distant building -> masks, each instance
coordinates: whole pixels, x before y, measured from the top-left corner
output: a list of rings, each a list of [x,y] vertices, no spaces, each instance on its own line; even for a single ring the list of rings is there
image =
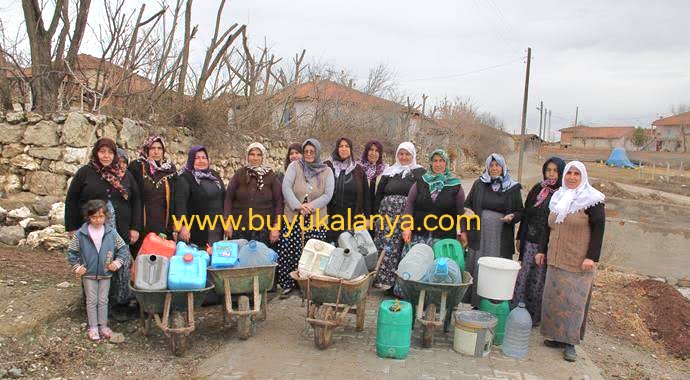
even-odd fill
[[[620,147],[630,151],[639,150],[653,151],[654,149],[648,144],[640,148],[636,147],[633,141],[633,135],[636,129],[634,126],[600,126],[594,127],[583,125],[575,126],[559,130],[561,134],[560,146],[566,148],[570,147],[577,148],[596,149],[609,150]],[[654,136],[654,131],[646,128],[645,134],[650,141]]]
[[[535,134],[525,134],[525,152],[538,152],[542,143],[545,141]],[[521,134],[513,134],[512,137],[514,141],[514,150],[519,152],[519,148],[521,140]]]
[[[653,145],[656,151],[687,152],[688,140],[690,137],[690,112],[683,113],[660,119],[652,122],[652,126],[656,128],[656,137]]]

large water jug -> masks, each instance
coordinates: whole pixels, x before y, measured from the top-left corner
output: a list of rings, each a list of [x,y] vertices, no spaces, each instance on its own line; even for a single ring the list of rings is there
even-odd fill
[[[168,275],[168,288],[172,290],[200,289],[205,288],[207,276],[207,262],[199,255],[194,255],[190,253],[182,255],[174,255],[170,260]]]
[[[230,240],[227,240],[227,242],[231,242],[236,244],[237,246],[238,251],[248,243],[249,242],[245,239],[234,239]],[[207,244],[206,250],[209,255],[213,255],[213,247]]]
[[[211,265],[212,268],[231,268],[237,266],[238,262],[238,255],[239,249],[236,243],[229,241],[218,241],[213,244],[212,248]]]
[[[434,253],[432,248],[425,244],[415,244],[402,259],[399,264],[396,273],[405,280],[420,281],[433,261],[434,259]]]
[[[460,271],[465,271],[464,251],[461,244],[455,239],[442,239],[433,244],[433,249],[435,258],[445,257],[455,261]]]
[[[347,280],[351,280],[366,275],[368,272],[363,256],[359,252],[341,248],[336,248],[331,253],[327,264],[324,270],[325,275],[339,278]]]
[[[459,284],[461,281],[461,275],[456,263],[453,261],[446,258],[440,258],[433,261],[421,281],[424,282],[438,284]]]
[[[523,302],[520,302],[516,308],[511,311],[506,322],[505,335],[502,346],[502,350],[505,355],[518,359],[524,358],[528,351],[530,338],[532,327],[532,319]]]
[[[134,287],[138,289],[147,290],[163,290],[167,289],[167,284],[169,265],[169,258],[165,256],[153,254],[140,255],[136,256],[135,265],[138,269],[135,273],[134,282]]]
[[[181,241],[176,244],[175,256],[183,256],[186,254],[190,254],[201,259],[205,260],[207,267],[210,262],[210,255],[205,251],[197,249],[199,248],[195,245],[189,245]]]
[[[307,277],[312,274],[319,275],[324,275],[324,271],[331,253],[335,249],[334,245],[315,239],[308,240],[303,249],[301,257],[298,264],[298,272],[301,277]]]
[[[170,257],[174,255],[176,250],[176,246],[174,241],[166,239],[165,234],[158,235],[153,232],[149,232],[143,240],[140,248],[137,255],[154,254],[163,256]]]
[[[479,305],[479,310],[489,312],[497,318],[496,328],[494,338],[494,345],[502,345],[504,339],[507,319],[510,312],[509,301],[499,301],[482,298]]]
[[[405,359],[410,350],[412,330],[412,307],[410,303],[404,301],[394,300],[385,300],[381,302],[378,313],[376,337],[377,355],[384,358]]]
[[[239,267],[253,267],[269,265],[275,262],[273,260],[274,257],[269,248],[263,243],[252,240],[239,251]]]
[[[378,258],[378,251],[370,234],[369,231],[364,230],[362,231],[356,231],[352,234],[346,231],[339,235],[338,242],[338,248],[346,248],[353,251],[357,251],[364,257],[368,271],[374,271]]]

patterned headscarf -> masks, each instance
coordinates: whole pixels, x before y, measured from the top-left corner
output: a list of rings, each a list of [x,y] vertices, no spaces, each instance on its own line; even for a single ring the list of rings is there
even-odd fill
[[[123,199],[127,200],[129,197],[127,190],[122,186],[121,181],[125,175],[125,171],[119,166],[119,158],[117,155],[117,147],[114,141],[108,138],[102,138],[97,140],[92,150],[90,164],[102,177],[106,181],[115,189],[120,193]],[[103,147],[109,148],[112,152],[114,157],[112,163],[109,165],[104,165],[99,161],[97,153]]]
[[[263,159],[267,158],[267,151],[265,147],[260,143],[254,142],[247,147],[246,152],[246,162],[245,166],[248,177],[247,182],[249,182],[250,178],[255,178],[257,182],[257,189],[260,191],[264,188],[264,176],[267,174],[272,172],[272,168],[263,164]],[[249,155],[252,149],[258,149],[262,154],[262,164],[255,166],[249,164]]]
[[[367,177],[368,181],[370,181],[383,173],[387,166],[383,161],[383,148],[381,143],[377,140],[371,140],[365,144],[364,150],[358,163],[361,167],[362,166]],[[376,163],[371,164],[368,160],[368,153],[372,147],[376,147],[379,153],[379,157]]]
[[[543,174],[543,181],[539,184],[541,185],[541,189],[539,193],[535,202],[534,207],[538,207],[552,194],[561,186],[561,180],[563,176],[563,171],[565,166],[565,162],[561,159],[557,157],[552,157],[543,164],[542,172]],[[558,177],[555,179],[546,179],[546,173],[547,167],[550,162],[556,165],[558,173]]]
[[[176,171],[175,165],[170,161],[164,158],[166,150],[164,141],[162,137],[157,135],[153,135],[148,137],[147,137],[139,152],[139,160],[143,161],[148,163],[149,170],[149,174],[156,180],[166,177],[175,173]],[[163,161],[159,162],[149,158],[149,151],[154,142],[160,143],[164,151]]]
[[[448,155],[443,149],[436,149],[429,155],[429,169],[422,177],[425,183],[428,183],[431,194],[440,192],[445,187],[450,187],[460,185],[461,181],[452,173],[450,171],[448,167],[450,162]],[[440,156],[447,165],[444,172],[437,174],[433,172],[432,163],[435,156]]]
[[[298,143],[292,143],[288,148],[286,156],[284,162],[284,170],[287,170],[287,168],[291,162],[290,159],[290,155],[293,150],[294,150],[302,154],[302,148],[300,144]]]
[[[345,175],[349,174],[355,169],[357,165],[354,158],[353,153],[353,144],[351,140],[345,137],[341,137],[336,141],[336,145],[334,150],[331,155],[331,162],[334,167],[334,172],[336,179],[340,175],[341,171],[345,170]],[[339,146],[342,141],[345,141],[348,145],[350,149],[350,155],[346,160],[342,160],[339,154]]]
[[[318,175],[328,168],[328,166],[322,162],[320,157],[321,151],[321,145],[319,141],[313,138],[311,138],[304,141],[302,145],[302,152],[304,152],[305,147],[308,145],[312,145],[315,149],[315,158],[313,163],[307,163],[303,156],[299,161],[303,169],[305,176],[308,180]]]
[[[416,161],[416,150],[414,146],[411,142],[402,142],[398,147],[396,151],[395,157],[396,161],[394,165],[387,168],[383,171],[382,175],[392,177],[402,172],[402,178],[405,178],[411,171],[421,167],[421,165],[418,165]],[[412,162],[408,165],[402,165],[398,158],[398,153],[402,150],[409,152],[412,156]]]
[[[519,184],[511,179],[506,162],[503,156],[497,153],[493,153],[485,160],[485,169],[479,179],[483,182],[491,185],[492,190],[496,192],[505,192]],[[492,161],[496,161],[502,168],[502,174],[497,177],[491,177],[489,173],[489,168]]]
[[[221,189],[220,179],[213,174],[210,169],[210,158],[209,161],[209,168],[202,170],[198,170],[194,169],[194,163],[196,155],[199,151],[203,151],[208,157],[208,153],[205,147],[201,146],[192,146],[188,154],[188,159],[184,169],[192,174],[198,184],[200,184],[202,179],[207,179],[212,181]]]

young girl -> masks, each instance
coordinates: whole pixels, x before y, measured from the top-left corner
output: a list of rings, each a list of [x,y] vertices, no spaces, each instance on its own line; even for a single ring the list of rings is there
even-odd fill
[[[106,204],[103,200],[90,200],[83,206],[83,213],[87,221],[76,231],[68,249],[68,261],[71,265],[78,278],[82,278],[83,287],[85,291],[88,326],[87,335],[90,340],[111,339],[112,331],[108,326],[108,297],[111,275],[121,268],[129,256],[128,246],[113,227],[105,223],[109,216]]]

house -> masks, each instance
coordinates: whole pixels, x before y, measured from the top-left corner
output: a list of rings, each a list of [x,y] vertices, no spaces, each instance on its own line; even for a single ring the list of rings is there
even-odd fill
[[[544,141],[540,137],[535,134],[525,134],[524,138],[525,142],[525,152],[538,152],[541,146]],[[515,151],[519,151],[520,147],[520,142],[522,141],[521,134],[513,134],[512,137],[513,138],[515,147],[514,148]]]
[[[561,136],[560,145],[563,147],[610,150],[619,147],[629,150],[653,150],[648,144],[638,148],[633,142],[633,135],[636,129],[634,126],[595,126],[577,125],[577,126],[566,128],[560,130]],[[645,133],[648,140],[654,137],[654,131],[646,128]]]
[[[343,130],[363,127],[376,133],[397,140],[413,140],[423,126],[436,123],[431,119],[423,115],[416,109],[411,109],[398,103],[359,91],[349,86],[327,80],[323,80],[317,79],[284,90],[278,97],[284,100],[277,105],[274,112],[274,117],[278,126],[294,126],[300,128],[324,127]]]
[[[651,123],[656,129],[656,137],[653,144],[655,151],[687,152],[688,139],[690,138],[690,112],[686,112],[664,118],[661,118]]]

